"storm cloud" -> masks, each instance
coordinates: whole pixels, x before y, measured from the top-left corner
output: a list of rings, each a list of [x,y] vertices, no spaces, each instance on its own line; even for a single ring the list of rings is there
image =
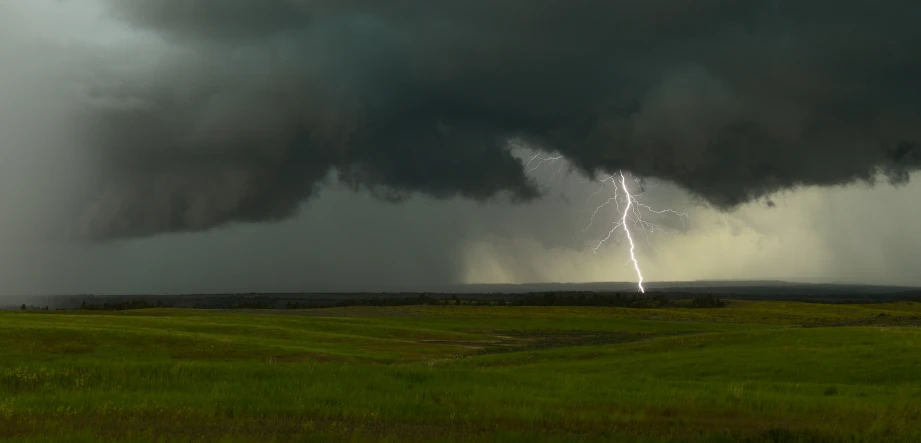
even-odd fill
[[[673,182],[716,208],[730,209],[780,190],[809,185],[837,185],[883,177],[901,184],[921,165],[921,59],[921,7],[915,1],[687,1],[411,0],[388,2],[365,0],[104,0],[111,16],[140,32],[151,33],[160,42],[155,51],[131,54],[86,53],[75,139],[91,168],[77,227],[83,235],[100,240],[209,229],[232,222],[288,219],[332,178],[393,201],[415,194],[446,198],[531,200],[541,193],[512,151],[511,141],[562,154],[584,175],[626,169],[637,175]]]

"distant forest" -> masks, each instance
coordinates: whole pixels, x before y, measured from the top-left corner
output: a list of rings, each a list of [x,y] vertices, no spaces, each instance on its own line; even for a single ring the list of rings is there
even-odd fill
[[[363,298],[353,298],[334,301],[291,301],[281,302],[277,299],[267,298],[248,297],[241,300],[226,300],[222,303],[211,303],[207,306],[194,306],[205,309],[317,309],[335,307],[364,306],[404,306],[423,305],[446,306],[575,306],[622,307],[652,309],[676,305],[663,293],[651,294],[601,293],[580,291],[578,292],[553,292],[533,293],[521,295],[512,300],[493,297],[487,298],[475,298],[443,295],[439,297],[431,294],[421,293],[413,296],[395,297],[374,296]],[[82,310],[127,310],[169,307],[173,305],[158,300],[152,303],[146,300],[127,300],[123,301],[109,301],[98,304],[83,302],[75,309]],[[720,297],[709,294],[698,294],[682,305],[693,308],[718,308],[727,305]]]
[[[889,293],[809,294],[723,292],[716,290],[653,290],[644,294],[628,291],[615,291],[567,290],[563,289],[517,293],[483,292],[478,293],[408,292],[390,293],[382,292],[334,293],[267,293],[108,295],[82,294],[51,296],[23,297],[18,302],[11,299],[0,306],[0,310],[35,311],[60,310],[100,310],[115,311],[154,308],[219,309],[312,309],[353,306],[404,306],[421,305],[444,306],[458,305],[479,306],[575,306],[624,307],[650,309],[672,306],[692,308],[718,308],[726,305],[726,300],[764,300],[818,303],[826,304],[855,303],[867,304],[900,301],[921,301],[921,291],[905,291]]]
[[[344,293],[324,292],[243,293],[123,294],[71,294],[32,296],[0,295],[0,310],[124,310],[163,307],[201,309],[311,309],[347,306],[465,305],[494,306],[601,306],[647,308],[674,306],[698,308],[719,307],[725,304],[722,300],[783,301],[829,304],[850,303],[868,304],[901,301],[921,301],[921,289],[851,285],[809,285],[805,284],[761,285],[749,282],[749,286],[728,286],[724,285],[653,288],[644,295],[625,288],[602,289],[584,285],[536,285],[528,291],[515,291],[520,285],[508,285],[509,292],[493,286],[468,286],[469,291],[424,292],[420,291],[398,292],[348,292]]]

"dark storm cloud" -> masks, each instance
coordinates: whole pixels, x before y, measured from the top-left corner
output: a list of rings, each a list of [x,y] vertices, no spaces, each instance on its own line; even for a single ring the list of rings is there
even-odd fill
[[[487,199],[503,193],[526,200],[539,194],[507,144],[512,137],[561,153],[585,173],[626,169],[638,175],[671,180],[719,208],[730,208],[778,190],[803,185],[831,185],[871,179],[880,171],[896,183],[921,164],[921,60],[916,53],[921,40],[921,7],[916,2],[667,0],[596,1],[506,0],[435,1],[307,0],[106,0],[114,16],[139,29],[158,33],[175,51],[158,54],[149,68],[97,73],[89,88],[81,127],[91,149],[97,180],[80,228],[94,238],[143,236],[169,231],[202,230],[233,221],[277,220],[288,217],[335,171],[342,181],[395,198],[417,192],[441,198]]]

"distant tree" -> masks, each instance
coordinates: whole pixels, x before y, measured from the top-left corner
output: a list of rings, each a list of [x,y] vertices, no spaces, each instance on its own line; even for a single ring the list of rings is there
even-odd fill
[[[694,308],[718,308],[723,307],[727,304],[718,297],[716,297],[711,294],[695,296],[692,300],[691,306]]]

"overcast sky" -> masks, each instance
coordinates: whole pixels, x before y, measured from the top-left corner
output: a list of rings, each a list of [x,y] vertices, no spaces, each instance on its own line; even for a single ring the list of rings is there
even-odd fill
[[[331,2],[253,0],[181,2],[177,0],[0,0],[0,285],[6,294],[347,290],[390,290],[458,283],[636,281],[623,229],[595,250],[621,216],[612,204],[591,215],[612,194],[597,178],[624,169],[630,187],[649,206],[688,214],[645,215],[666,230],[649,234],[633,224],[637,258],[647,280],[772,279],[921,285],[921,177],[914,172],[921,161],[921,89],[916,49],[921,31],[910,25],[874,41],[888,19],[918,20],[917,5],[881,1],[874,16],[844,1],[823,27],[802,26],[828,2],[805,1],[792,13],[779,1],[732,3],[708,0],[693,8],[665,0],[606,7],[593,2],[514,1],[448,3],[436,13],[432,2],[407,2],[399,12],[362,0]],[[816,32],[835,33],[838,25],[850,25],[853,51]],[[541,149],[565,158],[531,170],[522,165]],[[613,32],[603,18],[626,16],[621,21]],[[744,64],[727,61],[740,53],[752,58]]]

